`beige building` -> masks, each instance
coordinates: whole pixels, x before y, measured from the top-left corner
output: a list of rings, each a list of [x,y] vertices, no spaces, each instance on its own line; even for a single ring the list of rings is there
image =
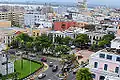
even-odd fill
[[[13,11],[10,11],[6,12],[0,12],[0,20],[7,20],[11,21],[12,26],[13,24],[16,25],[23,25],[24,21],[24,13],[23,12],[19,12],[15,11],[17,12]]]
[[[4,28],[11,27],[11,21],[1,20],[0,21],[0,28]]]

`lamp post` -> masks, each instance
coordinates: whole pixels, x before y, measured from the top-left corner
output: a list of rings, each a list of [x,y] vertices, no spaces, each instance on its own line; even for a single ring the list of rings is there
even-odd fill
[[[8,78],[8,54],[6,54],[6,73],[7,77],[5,78]],[[7,52],[8,52],[8,51],[7,50]]]

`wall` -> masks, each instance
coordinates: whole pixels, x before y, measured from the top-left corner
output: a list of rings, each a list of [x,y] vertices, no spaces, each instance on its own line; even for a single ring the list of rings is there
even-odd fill
[[[75,26],[76,22],[70,21],[68,22],[54,22],[54,30],[59,31],[63,31],[69,28],[70,27]],[[63,25],[64,25],[64,26],[63,27]]]
[[[11,21],[0,21],[0,28],[4,28],[11,27]]]
[[[118,61],[116,61],[116,58],[118,55],[110,54],[111,55],[112,55],[112,60],[104,59],[103,58],[99,58],[99,54],[95,55],[89,58],[89,67],[92,73],[96,75],[95,80],[99,80],[100,76],[104,76],[105,77],[107,75],[118,76],[120,72],[120,69],[118,73],[115,73],[115,68],[118,67],[120,68],[120,65]],[[104,64],[107,64],[108,66],[107,71],[104,70]],[[94,68],[94,63],[97,62],[98,62],[98,67],[96,68]],[[103,53],[105,54],[105,59],[106,57],[107,54]],[[101,53],[101,52],[100,51],[100,53]],[[95,52],[95,54],[96,54],[96,53]],[[120,57],[120,56],[119,56],[119,57]]]

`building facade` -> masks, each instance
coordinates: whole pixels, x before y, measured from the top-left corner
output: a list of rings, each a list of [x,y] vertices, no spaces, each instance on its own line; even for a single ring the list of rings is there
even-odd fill
[[[66,30],[71,27],[75,26],[76,22],[70,21],[66,22],[62,21],[58,21],[57,23],[57,21],[53,23],[54,25],[54,30],[58,31],[62,31]]]
[[[8,11],[6,12],[0,12],[0,20],[7,20],[11,21],[12,25],[23,25],[24,19],[24,12],[19,12],[15,11],[17,12],[13,11]]]
[[[91,55],[89,59],[89,67],[92,73],[94,80],[104,80],[106,76],[120,77],[120,55],[115,52],[107,50],[101,50],[97,52],[96,53]]]
[[[6,71],[7,73],[6,68],[6,64],[7,66],[6,61],[7,61],[6,54],[3,54],[1,51],[0,53],[0,74],[5,75],[7,74]],[[15,72],[14,71],[14,63],[13,62],[9,62],[8,65],[8,74]]]
[[[111,48],[120,49],[120,37],[116,37],[115,39],[111,41]]]
[[[42,15],[38,12],[33,12],[31,13],[26,13],[24,16],[24,24],[27,25],[31,26],[36,24],[37,21],[37,23],[44,20],[45,20],[46,16],[44,15]]]
[[[0,28],[6,28],[11,27],[11,21],[1,20],[0,21]]]

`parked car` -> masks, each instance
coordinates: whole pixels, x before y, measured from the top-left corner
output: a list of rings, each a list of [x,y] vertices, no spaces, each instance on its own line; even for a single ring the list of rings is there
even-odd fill
[[[46,62],[47,62],[47,60],[44,56],[43,58],[42,56],[41,61]]]
[[[42,79],[42,78],[46,77],[46,74],[44,73],[40,73],[42,74],[38,75],[38,79]]]
[[[56,65],[54,65],[52,69],[53,72],[56,72],[58,70],[58,66]]]
[[[50,60],[49,66],[52,67],[53,66],[53,62],[51,61]]]

